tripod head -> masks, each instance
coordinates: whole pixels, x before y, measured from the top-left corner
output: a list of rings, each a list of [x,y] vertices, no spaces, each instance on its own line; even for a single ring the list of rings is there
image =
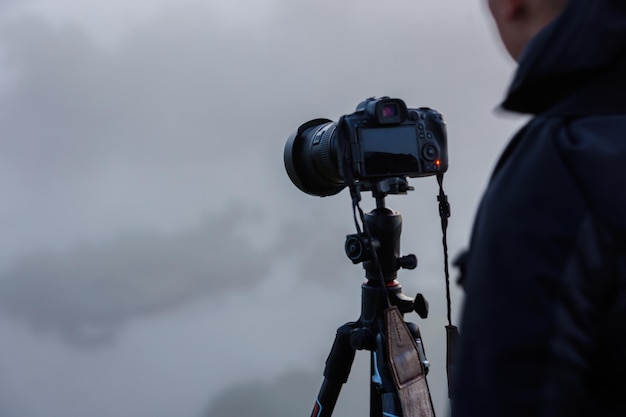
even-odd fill
[[[390,194],[403,194],[414,189],[409,186],[405,178],[389,178],[377,183],[370,189],[376,200],[376,209],[363,215],[364,228],[365,232],[348,235],[344,246],[346,255],[355,264],[362,263],[367,281],[366,285],[374,287],[384,284],[388,289],[401,287],[397,281],[397,270],[402,269],[416,269],[418,262],[417,258],[413,253],[400,257],[400,239],[402,228],[402,218],[401,214],[385,206],[385,197]],[[428,303],[422,294],[418,294],[414,300],[397,291],[388,292],[390,297],[390,303],[398,307],[402,313],[416,311],[421,318],[426,318],[428,314]]]

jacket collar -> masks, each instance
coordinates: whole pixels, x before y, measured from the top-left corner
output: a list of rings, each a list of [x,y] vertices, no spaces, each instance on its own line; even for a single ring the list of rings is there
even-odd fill
[[[531,40],[522,54],[518,68],[502,106],[506,110],[522,113],[541,114],[585,86],[615,71],[615,67],[626,49],[626,0],[571,0],[562,14]]]

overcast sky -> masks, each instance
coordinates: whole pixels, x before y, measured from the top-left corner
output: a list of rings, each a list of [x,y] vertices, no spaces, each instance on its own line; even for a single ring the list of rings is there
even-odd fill
[[[496,40],[482,1],[457,0],[318,0],[309,2],[288,0],[0,0],[0,219],[0,414],[4,417],[141,417],[237,415],[309,415],[336,327],[358,318],[363,269],[352,265],[343,253],[344,235],[354,233],[349,197],[345,191],[334,197],[318,198],[301,193],[288,179],[282,162],[285,139],[303,122],[320,116],[335,120],[366,97],[388,95],[404,99],[410,107],[430,106],[442,112],[448,125],[450,166],[445,182],[452,206],[449,236],[452,257],[466,246],[478,200],[499,153],[522,119],[494,113],[515,67]],[[415,253],[421,262],[417,270],[399,273],[407,295],[423,292],[431,303],[431,318],[422,322],[414,313],[406,319],[420,322],[432,365],[431,388],[439,411],[446,410],[443,348],[445,316],[442,249],[436,201],[436,182],[433,177],[410,180],[416,191],[388,198],[388,205],[404,214],[403,253]],[[367,408],[367,356],[362,352],[335,415],[347,417]],[[372,209],[371,197],[364,196],[363,209]],[[454,290],[456,306],[463,294]]]

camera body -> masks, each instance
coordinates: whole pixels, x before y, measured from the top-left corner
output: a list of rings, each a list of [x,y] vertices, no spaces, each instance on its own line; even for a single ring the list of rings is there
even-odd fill
[[[408,109],[403,100],[386,97],[372,98],[362,101],[354,112],[344,116],[336,123],[326,119],[316,119],[302,125],[289,139],[285,147],[285,165],[292,182],[301,190],[312,195],[323,196],[336,194],[352,181],[368,189],[374,184],[387,178],[402,177],[420,177],[433,175],[446,171],[448,166],[447,139],[445,124],[441,113],[429,108]]]
[[[355,112],[344,117],[352,159],[352,172],[355,179],[362,180],[375,180],[379,178],[398,177],[418,177],[427,176],[446,171],[447,167],[447,156],[445,127],[441,114],[429,108],[408,109],[401,99],[381,98],[371,98],[360,103]]]

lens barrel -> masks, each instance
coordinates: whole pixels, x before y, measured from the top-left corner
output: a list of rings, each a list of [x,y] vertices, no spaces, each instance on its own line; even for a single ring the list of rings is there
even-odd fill
[[[290,179],[301,191],[314,196],[330,196],[339,193],[345,186],[343,178],[339,171],[337,135],[337,124],[327,119],[315,119],[304,124],[294,133],[287,140],[284,151],[284,162],[286,170]]]

